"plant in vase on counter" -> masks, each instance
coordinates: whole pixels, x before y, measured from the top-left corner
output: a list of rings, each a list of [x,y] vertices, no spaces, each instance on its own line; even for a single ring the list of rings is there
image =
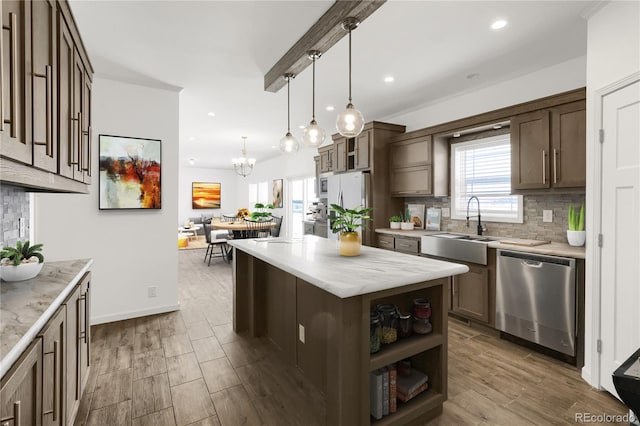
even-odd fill
[[[256,203],[253,208],[257,209],[249,214],[250,220],[255,221],[267,221],[271,219],[272,213],[267,210],[271,210],[275,207],[271,204]]]
[[[15,247],[4,247],[0,253],[1,277],[5,281],[18,281],[30,279],[38,275],[43,266],[44,258],[41,252],[43,244],[37,244],[31,245],[28,240],[23,243],[20,241],[17,242]]]
[[[404,213],[400,213],[401,222],[400,229],[405,230],[413,230],[414,228],[414,224],[412,220],[411,215],[408,208],[406,209],[405,209]]]
[[[371,219],[368,213],[373,209],[359,206],[352,209],[348,209],[336,204],[331,204],[330,210],[336,212],[335,217],[331,222],[331,228],[333,233],[339,233],[340,249],[341,256],[357,256],[360,254],[361,242],[361,236],[357,231],[364,226],[366,221]]]
[[[573,205],[569,205],[568,218],[568,222],[567,239],[570,246],[583,246],[586,240],[585,221],[585,208],[583,202],[579,212],[575,209]]]
[[[391,216],[389,219],[390,225],[390,229],[400,229],[401,227],[402,217],[398,215],[394,216]]]

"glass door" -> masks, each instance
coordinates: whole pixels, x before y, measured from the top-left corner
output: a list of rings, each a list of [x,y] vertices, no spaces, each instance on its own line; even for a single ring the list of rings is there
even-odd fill
[[[291,238],[302,238],[304,234],[304,227],[303,220],[304,220],[310,203],[317,201],[315,181],[315,177],[302,177],[289,179],[289,187],[290,201],[287,206],[289,220],[287,228],[288,234]]]

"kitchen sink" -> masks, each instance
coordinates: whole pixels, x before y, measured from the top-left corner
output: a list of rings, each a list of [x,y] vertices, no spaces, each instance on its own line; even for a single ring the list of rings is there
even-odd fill
[[[462,235],[445,233],[426,236],[422,236],[421,241],[421,252],[428,255],[472,263],[487,265],[487,259],[488,243],[496,240],[489,237],[480,236]]]

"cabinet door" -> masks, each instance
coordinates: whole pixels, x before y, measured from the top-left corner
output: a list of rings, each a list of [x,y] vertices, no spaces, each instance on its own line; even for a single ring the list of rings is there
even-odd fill
[[[2,22],[2,27],[0,45],[0,92],[0,154],[5,157],[28,164],[33,164],[30,118],[31,104],[31,82],[29,78],[31,71],[31,36],[28,29],[31,18],[31,2],[22,0],[15,1],[4,0],[0,1],[0,11]]]
[[[431,194],[432,189],[431,180],[431,166],[420,166],[416,167],[410,167],[397,169],[393,169],[391,173],[391,195],[396,196],[427,195]]]
[[[36,338],[10,370],[2,379],[0,391],[0,424],[9,426],[32,425],[38,426],[42,424],[41,408],[42,390],[42,342],[40,338]]]
[[[394,250],[394,239],[393,235],[379,234],[377,234],[377,244],[378,248],[390,250]]]
[[[324,173],[332,171],[332,156],[331,154],[333,150],[333,146],[329,146],[318,149],[320,157],[320,173]]]
[[[469,318],[489,323],[489,288],[488,269],[484,266],[471,264],[467,264],[470,270],[464,274],[454,276],[452,283],[452,311]]]
[[[58,164],[58,173],[66,177],[74,178],[74,167],[76,163],[77,149],[74,143],[73,98],[74,43],[67,25],[60,11],[57,24],[58,36],[58,59],[57,63],[58,69],[58,120],[57,124],[59,153]]]
[[[86,69],[83,74],[83,79],[82,102],[81,109],[82,113],[81,118],[81,135],[80,142],[82,146],[82,156],[81,160],[83,176],[83,182],[87,184],[91,184],[91,156],[92,152],[91,147],[92,140],[91,115],[91,97],[92,89],[90,77]]]
[[[549,111],[541,110],[511,118],[511,142],[512,190],[550,188],[549,157],[550,136],[549,123]]]
[[[419,254],[420,250],[420,240],[412,238],[407,238],[395,237],[395,243],[394,241],[395,251],[410,254]]]
[[[65,419],[65,409],[66,405],[64,400],[66,376],[66,361],[65,357],[66,339],[66,308],[63,304],[57,311],[39,335],[42,339],[42,364],[43,378],[42,421],[43,425],[50,425],[63,426],[66,424]]]
[[[57,80],[56,61],[56,42],[57,38],[56,23],[57,19],[56,4],[54,0],[41,0],[32,2],[31,28],[33,71],[31,75],[33,92],[32,116],[33,134],[33,166],[55,173],[58,169],[57,150],[57,135],[55,128],[56,89],[54,84]]]
[[[339,138],[334,141],[334,147],[335,165],[333,168],[333,172],[343,172],[347,171],[347,138]]]
[[[586,113],[585,100],[556,107],[551,110],[551,135],[552,155],[551,159],[552,185],[559,188],[570,187],[586,187]]]
[[[78,337],[79,345],[79,365],[80,398],[81,397],[88,379],[88,375],[90,363],[90,280],[91,276],[88,272],[83,278],[80,285],[79,308],[78,319],[79,317],[79,328],[80,332]]]
[[[370,167],[370,149],[372,137],[372,131],[366,131],[356,137],[355,144],[355,169],[357,170],[366,169]]]
[[[400,142],[396,142],[390,145],[391,165],[392,168],[401,168],[431,164],[432,160],[431,151],[431,136],[426,136],[424,137]]]
[[[79,340],[80,330],[79,326],[80,322],[78,317],[81,288],[76,286],[64,303],[66,310],[66,328],[67,332],[66,339],[66,364],[66,395],[65,399],[66,409],[66,414],[68,419],[74,418],[81,398],[79,375]]]

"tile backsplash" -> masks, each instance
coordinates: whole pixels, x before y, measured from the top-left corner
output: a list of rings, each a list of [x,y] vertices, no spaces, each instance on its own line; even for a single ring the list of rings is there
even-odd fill
[[[487,228],[486,235],[501,237],[507,237],[542,240],[549,240],[555,242],[566,242],[566,231],[568,227],[567,213],[570,205],[579,206],[585,201],[585,194],[553,194],[549,195],[524,195],[524,224],[514,223],[483,222]],[[471,219],[468,229],[465,221],[441,217],[441,230],[445,231],[467,233],[475,233],[476,220]],[[427,208],[433,207],[440,208],[450,208],[450,197],[412,197],[405,199],[405,203],[418,203],[425,204]],[[543,210],[553,210],[553,222],[543,223]]]
[[[30,207],[29,194],[24,188],[16,186],[0,184],[0,194],[2,206],[0,213],[0,221],[2,225],[1,243],[3,247],[16,244],[19,236],[19,218],[24,218],[25,224],[26,236],[29,236],[29,229]],[[26,237],[21,239],[28,239]]]

